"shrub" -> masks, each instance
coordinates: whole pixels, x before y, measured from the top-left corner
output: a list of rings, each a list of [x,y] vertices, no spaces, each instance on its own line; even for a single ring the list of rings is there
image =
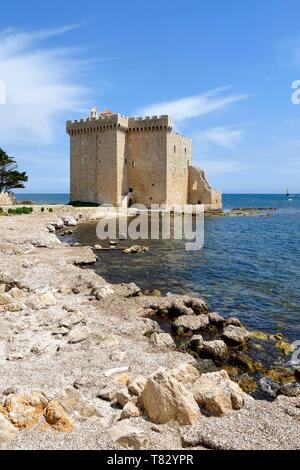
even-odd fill
[[[45,211],[45,207],[41,207],[41,212],[44,212]]]
[[[21,207],[13,208],[9,208],[7,212],[9,213],[7,214],[14,215],[31,214],[33,212],[33,208],[31,207],[27,207],[23,206]]]
[[[53,213],[53,208],[49,208],[49,212],[52,213]]]

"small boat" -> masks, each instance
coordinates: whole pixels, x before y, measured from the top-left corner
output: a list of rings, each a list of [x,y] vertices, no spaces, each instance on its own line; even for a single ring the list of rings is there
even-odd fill
[[[287,188],[286,196],[289,197],[290,196],[289,191]]]

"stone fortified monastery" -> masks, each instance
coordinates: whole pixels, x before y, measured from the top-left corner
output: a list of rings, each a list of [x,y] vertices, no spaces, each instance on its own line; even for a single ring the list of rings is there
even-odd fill
[[[166,205],[171,208],[174,204],[204,204],[206,210],[222,208],[222,197],[221,193],[212,189],[208,183],[203,170],[192,166],[192,141],[188,138],[173,132],[171,117],[167,115],[147,117],[128,117],[113,113],[109,109],[99,114],[94,107],[89,118],[67,122],[67,132],[70,136],[70,147],[71,201],[89,202],[102,204],[108,203],[118,207],[129,207],[133,204],[143,204],[149,208],[152,204]]]

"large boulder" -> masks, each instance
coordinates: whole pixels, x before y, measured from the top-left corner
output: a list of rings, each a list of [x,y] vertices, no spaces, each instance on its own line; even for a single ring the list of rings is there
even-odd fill
[[[148,378],[146,385],[141,396],[141,402],[146,413],[152,422],[162,424],[172,421],[176,421],[182,425],[192,424],[199,418],[200,414],[199,408],[193,397],[192,393],[188,390],[165,370],[160,369]]]
[[[237,326],[232,325],[228,325],[224,330],[222,336],[222,337],[226,343],[236,345],[247,342],[250,338],[251,337],[251,333],[246,330],[245,328]]]
[[[220,371],[204,374],[193,384],[193,394],[196,402],[209,412],[212,416],[223,416],[235,410],[243,408],[245,395],[241,388],[235,382],[231,381],[225,369]]]

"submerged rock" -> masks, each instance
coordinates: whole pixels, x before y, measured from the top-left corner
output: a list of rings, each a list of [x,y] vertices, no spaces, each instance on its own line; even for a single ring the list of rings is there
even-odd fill
[[[294,352],[295,348],[295,346],[294,345],[282,340],[280,340],[276,342],[276,347],[282,351],[285,356],[287,356],[293,352]]]
[[[135,245],[134,246],[124,249],[123,252],[125,254],[135,254],[144,252],[148,252],[149,250],[149,248],[145,246],[141,246]]]
[[[233,356],[232,359],[234,363],[242,367],[247,370],[247,371],[252,372],[262,371],[263,369],[261,362],[255,360],[246,354],[242,352],[239,352]]]
[[[267,371],[266,375],[271,378],[276,382],[280,384],[285,384],[294,380],[295,376],[294,372],[292,369],[283,367],[278,367]]]
[[[257,390],[257,385],[254,379],[247,374],[243,374],[237,381],[238,384],[245,393],[251,393]]]

